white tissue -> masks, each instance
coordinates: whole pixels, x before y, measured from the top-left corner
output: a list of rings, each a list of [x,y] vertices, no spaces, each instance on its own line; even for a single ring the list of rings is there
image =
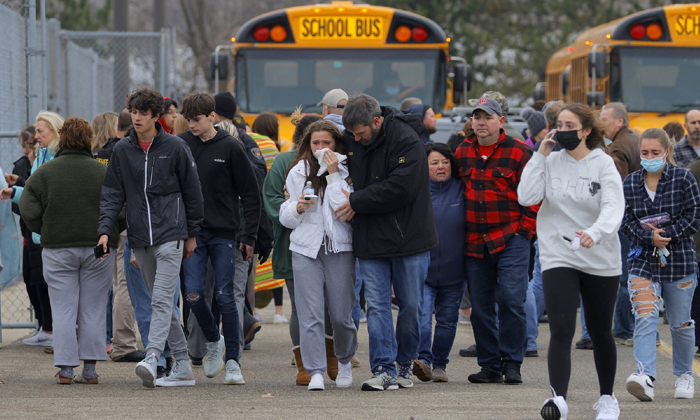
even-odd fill
[[[326,172],[327,172],[327,165],[323,159],[323,155],[330,149],[327,148],[316,150],[315,155],[320,165],[319,172],[318,170],[317,176],[320,176]],[[335,152],[335,154],[339,162],[340,163],[344,163],[347,159],[346,155],[343,155],[339,153]]]

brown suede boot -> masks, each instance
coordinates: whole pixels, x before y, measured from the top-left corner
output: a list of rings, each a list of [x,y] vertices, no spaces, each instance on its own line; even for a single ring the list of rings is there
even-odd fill
[[[326,341],[326,350],[327,368],[327,372],[328,376],[331,380],[335,381],[338,373],[338,360],[335,354],[334,346],[334,342],[333,338],[326,336],[325,343]]]
[[[308,385],[311,379],[310,375],[305,369],[303,365],[300,348],[301,347],[297,346],[293,348],[293,352],[295,360],[296,365],[298,369],[296,380],[296,385],[300,386],[304,386]]]

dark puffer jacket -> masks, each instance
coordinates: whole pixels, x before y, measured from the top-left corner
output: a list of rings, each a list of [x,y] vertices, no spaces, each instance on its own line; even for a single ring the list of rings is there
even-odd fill
[[[344,137],[348,158],[348,166],[354,189],[349,202],[356,213],[353,228],[353,249],[357,258],[375,258],[408,256],[427,251],[436,245],[438,241],[433,215],[429,186],[428,164],[424,144],[419,134],[424,130],[420,115],[406,115],[391,107],[382,107],[383,123],[375,140],[368,147],[356,142],[352,134],[346,130]]]
[[[463,252],[463,248],[466,225],[465,217],[464,194],[465,185],[460,179],[451,177],[444,181],[430,180],[430,187],[434,217],[440,243],[430,251],[431,259],[427,277],[426,284],[432,287],[454,287],[466,282],[465,263],[465,256]]]

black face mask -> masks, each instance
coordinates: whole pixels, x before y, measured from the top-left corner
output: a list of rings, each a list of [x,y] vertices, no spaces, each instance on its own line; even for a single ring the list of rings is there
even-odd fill
[[[570,151],[576,149],[582,140],[578,136],[578,130],[570,130],[568,131],[558,131],[556,134],[556,140],[561,146],[563,148]]]

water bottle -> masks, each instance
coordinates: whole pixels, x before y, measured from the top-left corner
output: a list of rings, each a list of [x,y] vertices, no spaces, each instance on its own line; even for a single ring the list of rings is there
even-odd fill
[[[305,201],[306,200],[313,202],[306,211],[313,212],[317,211],[318,207],[318,198],[315,194],[314,188],[313,187],[311,181],[307,181],[305,187],[303,191],[304,194],[309,194],[304,196]]]
[[[311,181],[307,181],[305,187],[303,191],[304,194],[315,195],[315,192]]]

